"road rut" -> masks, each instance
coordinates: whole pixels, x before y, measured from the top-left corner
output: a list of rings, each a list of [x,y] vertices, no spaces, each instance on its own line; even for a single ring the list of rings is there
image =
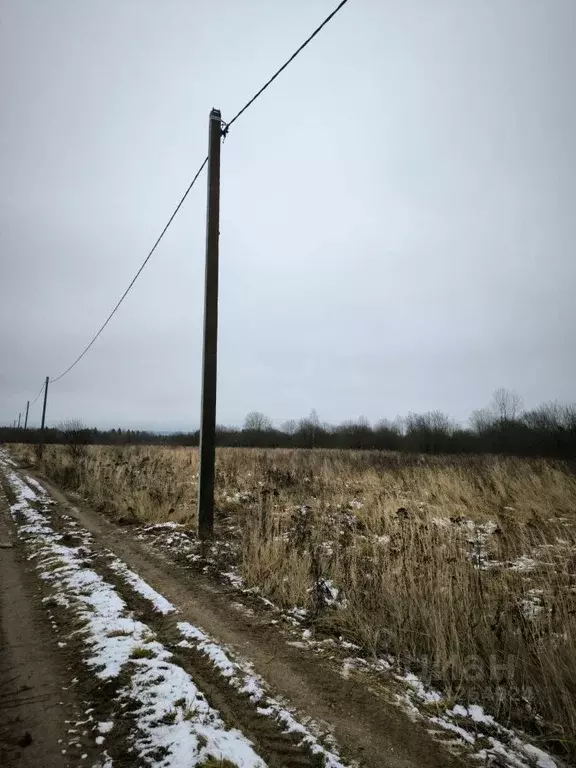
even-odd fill
[[[93,765],[93,750],[90,740],[80,735],[71,735],[72,725],[83,718],[88,704],[77,697],[71,684],[73,674],[69,671],[65,655],[59,651],[44,607],[38,594],[38,587],[30,566],[15,536],[9,513],[9,503],[4,489],[0,485],[0,765],[4,768],[65,768],[81,765]]]
[[[447,751],[419,723],[415,723],[389,701],[377,684],[369,686],[359,682],[354,673],[345,679],[334,663],[311,655],[304,650],[287,644],[286,639],[267,619],[238,612],[231,607],[234,597],[230,590],[199,574],[186,571],[152,548],[130,536],[129,531],[108,520],[87,505],[72,501],[60,490],[44,478],[38,477],[63,513],[72,517],[93,535],[95,547],[109,550],[178,608],[180,619],[199,627],[252,664],[256,673],[263,677],[275,692],[288,700],[301,716],[327,725],[341,747],[343,756],[368,768],[448,768],[463,765],[462,761]]]

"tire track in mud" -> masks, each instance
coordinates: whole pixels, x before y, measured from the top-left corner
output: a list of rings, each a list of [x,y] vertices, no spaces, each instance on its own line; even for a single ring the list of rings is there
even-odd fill
[[[20,542],[16,537],[8,506],[16,501],[11,489],[0,473],[0,542],[5,545],[0,550],[0,764],[5,768],[16,765],[20,768],[69,768],[80,765],[101,766],[102,749],[98,749],[85,723],[81,725],[91,697],[71,683],[75,674],[68,657],[56,648],[54,633],[50,612],[42,602],[37,578],[23,554]]]
[[[89,671],[83,661],[85,650],[80,633],[83,625],[73,616],[69,615],[52,587],[40,575],[36,568],[31,568],[28,575],[34,583],[35,599],[41,604],[45,622],[51,626],[52,643],[56,640],[60,656],[66,665],[67,677],[72,680],[75,694],[85,702],[84,709],[65,723],[72,731],[90,735],[91,742],[98,745],[102,761],[94,764],[108,766],[108,758],[112,756],[114,765],[123,768],[134,767],[134,756],[127,752],[126,737],[134,723],[128,708],[118,714],[113,704],[121,685],[121,678],[105,681],[100,680]],[[98,732],[98,722],[109,722],[113,717],[116,722],[114,735],[105,739]],[[16,495],[4,477],[0,477],[1,483],[11,506],[16,502]],[[82,546],[83,539],[67,533],[62,540],[68,546]],[[17,534],[18,526],[26,524],[21,512],[12,512]],[[52,511],[45,508],[41,511],[51,523],[58,518]],[[33,768],[44,767],[44,762],[38,761],[33,764]],[[39,509],[42,505],[31,501],[31,507]],[[38,489],[21,477],[34,492]],[[33,555],[28,554],[26,559],[30,565]],[[102,754],[104,742],[106,751]],[[26,547],[19,535],[18,539]]]
[[[149,601],[137,594],[119,575],[109,568],[105,561],[106,554],[102,553],[101,557],[95,559],[93,566],[108,582],[112,583],[118,593],[138,618],[152,628],[160,641],[175,655],[173,660],[188,672],[204,693],[212,706],[220,712],[228,725],[238,728],[256,745],[258,752],[271,768],[316,768],[323,765],[318,756],[299,745],[293,735],[283,732],[270,717],[259,713],[247,694],[242,694],[229,685],[225,678],[218,674],[206,655],[192,647],[183,647],[178,645],[184,638],[177,626],[179,615],[163,615],[154,610]]]
[[[80,688],[94,688],[96,705],[87,709],[88,717],[82,723],[86,735],[104,725],[114,732],[106,741],[116,765],[133,768],[154,765],[170,767],[226,765],[248,768],[267,768],[242,732],[225,724],[184,669],[172,661],[172,654],[159,643],[151,629],[135,617],[111,585],[92,566],[91,536],[76,523],[58,514],[54,501],[43,493],[39,496],[11,469],[6,477],[14,492],[11,515],[28,558],[27,573],[35,577],[47,598],[41,601],[54,629],[65,634],[67,642],[57,644],[75,649],[80,673],[73,683]],[[51,615],[52,603],[59,606],[59,628]],[[113,715],[110,722],[96,723],[93,715]],[[53,768],[73,768],[67,756],[64,762],[55,763]],[[105,739],[99,735],[91,742],[101,746]],[[106,753],[105,766],[112,765]]]
[[[91,551],[85,556],[89,567],[110,584],[123,600],[136,619],[151,628],[159,642],[173,654],[172,662],[182,667],[192,678],[213,708],[218,710],[228,726],[238,729],[250,740],[270,768],[318,768],[324,765],[323,757],[300,744],[296,734],[287,733],[270,717],[260,713],[247,694],[242,694],[229,685],[228,681],[218,673],[205,655],[192,647],[182,647],[178,645],[184,638],[177,626],[178,616],[161,614],[154,610],[150,602],[138,594],[107,562],[112,553],[98,544],[91,535],[69,516],[58,511],[56,504],[51,504],[42,510],[53,529],[62,536],[61,542],[70,547],[84,546]],[[115,698],[122,687],[122,677],[102,686],[101,696],[94,695],[98,718],[103,720],[112,719],[118,721],[118,713],[113,715],[108,703]],[[120,731],[108,750],[118,765],[129,765],[130,756],[117,746],[123,742],[133,723],[130,711],[125,709]],[[76,642],[77,652],[81,651],[80,644]],[[61,628],[66,629],[66,622],[61,622]],[[78,627],[68,626],[71,632]]]
[[[319,724],[329,723],[345,758],[360,760],[357,764],[371,768],[455,768],[466,761],[447,750],[432,738],[424,726],[411,721],[390,699],[395,693],[382,692],[366,682],[356,681],[354,674],[344,678],[337,666],[289,645],[277,627],[271,627],[265,617],[243,615],[232,608],[230,590],[196,573],[187,572],[148,545],[131,538],[129,529],[120,527],[76,499],[72,502],[56,487],[42,476],[36,476],[57,503],[52,511],[55,525],[60,515],[67,514],[94,536],[94,549],[109,550],[181,609],[183,619],[205,629],[214,637],[250,660],[275,691],[286,697],[298,712],[310,716]],[[199,681],[204,662],[189,655],[186,663],[195,664]],[[225,687],[227,698],[232,689]],[[126,600],[132,599],[127,593],[123,593]]]

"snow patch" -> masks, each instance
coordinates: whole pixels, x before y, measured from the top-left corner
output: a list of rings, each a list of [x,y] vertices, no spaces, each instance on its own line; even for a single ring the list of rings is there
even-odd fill
[[[40,494],[41,495],[46,495],[46,491],[42,485],[32,477],[30,476],[26,476],[25,479],[28,484],[33,486]]]
[[[221,675],[227,679],[228,683],[241,693],[248,695],[253,703],[258,705],[258,712],[265,714],[280,723],[286,732],[298,733],[301,737],[301,744],[305,745],[314,753],[324,758],[326,768],[343,768],[343,764],[333,745],[330,750],[321,744],[317,735],[311,731],[313,727],[319,735],[320,729],[311,722],[307,722],[307,727],[298,721],[294,713],[282,702],[274,698],[268,693],[266,685],[262,678],[255,674],[250,664],[244,660],[232,660],[227,651],[215,642],[200,629],[187,622],[178,622],[178,628],[185,640],[177,645],[191,644],[198,651],[206,655]]]
[[[230,761],[239,768],[265,768],[265,764],[242,733],[226,726],[185,671],[169,660],[172,654],[158,642],[149,627],[133,618],[122,599],[102,577],[84,565],[85,547],[67,547],[58,542],[62,538],[51,528],[48,518],[30,505],[29,501],[37,501],[37,496],[14,472],[6,471],[5,461],[3,469],[18,500],[10,507],[20,535],[28,546],[37,553],[35,564],[41,575],[59,595],[69,601],[74,616],[80,623],[79,633],[86,651],[84,661],[103,680],[117,677],[121,671],[129,674],[128,682],[119,690],[119,702],[139,705],[135,712],[135,728],[126,738],[139,759],[153,764],[159,768],[189,768],[203,763],[211,756]],[[100,738],[112,728],[111,722],[98,723]],[[158,594],[149,588],[144,590],[148,600],[157,601]],[[161,758],[157,757],[159,748],[163,750]]]
[[[176,608],[162,595],[156,591],[135,573],[128,568],[125,564],[116,557],[112,556],[109,563],[109,567],[120,576],[141,596],[151,602],[155,610],[164,615],[175,612]]]

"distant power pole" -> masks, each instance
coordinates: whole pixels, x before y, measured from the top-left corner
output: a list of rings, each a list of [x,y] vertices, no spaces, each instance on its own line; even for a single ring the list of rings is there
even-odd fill
[[[27,425],[29,412],[30,401],[28,399],[27,403],[26,408],[24,425],[24,429],[27,429]]]
[[[49,381],[49,377],[46,375],[44,390],[43,408],[42,412],[41,427],[40,458],[42,457],[44,446],[45,417],[46,415],[47,398]]]
[[[207,192],[207,224],[206,253],[202,385],[201,418],[199,449],[198,528],[199,539],[209,539],[213,534],[214,502],[215,450],[217,375],[218,285],[219,236],[220,170],[220,158],[222,123],[220,110],[212,108],[209,119],[209,138]]]
[[[18,429],[20,429],[21,423],[21,418],[22,414],[20,411],[18,418]]]

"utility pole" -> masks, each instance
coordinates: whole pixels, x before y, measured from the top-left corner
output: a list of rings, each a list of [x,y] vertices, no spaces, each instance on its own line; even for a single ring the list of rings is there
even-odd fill
[[[27,429],[27,425],[29,412],[30,401],[28,399],[27,403],[26,408],[24,425],[24,429]]]
[[[21,425],[21,418],[22,414],[20,411],[18,418],[18,429],[20,429]]]
[[[201,540],[210,539],[213,533],[215,457],[216,398],[217,390],[217,354],[219,230],[220,176],[220,157],[222,126],[221,112],[213,108],[210,113],[209,122],[208,174],[207,179],[207,222],[204,319],[201,419],[199,449],[198,525],[198,535]]]
[[[47,398],[49,381],[49,377],[46,375],[44,390],[44,395],[42,415],[41,424],[41,440],[40,444],[39,451],[40,458],[42,458],[44,447],[44,441],[45,419],[47,402]]]

